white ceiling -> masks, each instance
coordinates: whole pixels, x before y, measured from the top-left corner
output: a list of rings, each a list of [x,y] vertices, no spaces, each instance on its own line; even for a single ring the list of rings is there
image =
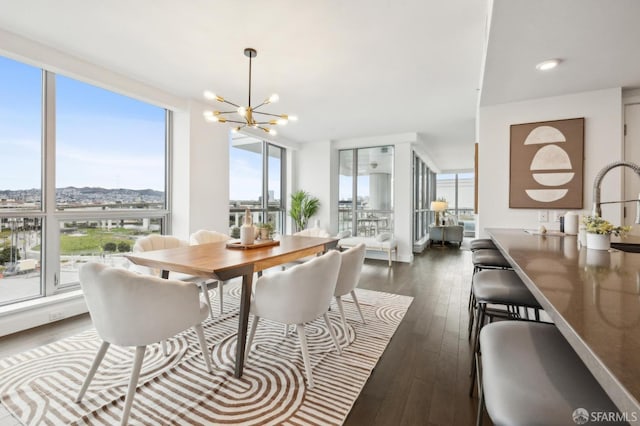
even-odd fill
[[[0,27],[182,97],[200,99],[203,89],[210,89],[236,103],[246,103],[248,62],[242,50],[251,46],[259,51],[253,63],[253,95],[256,100],[277,91],[281,100],[264,111],[299,115],[300,120],[279,130],[286,139],[302,142],[355,138],[417,131],[437,166],[443,170],[472,168],[476,109],[478,101],[488,0],[326,0],[314,2],[247,0],[241,1],[173,0],[0,0]],[[482,105],[609,87],[640,87],[640,56],[630,49],[640,41],[640,26],[631,22],[640,16],[640,0],[495,0],[482,89]],[[556,56],[566,60],[554,74],[541,75],[533,68],[538,61]]]
[[[624,89],[640,88],[640,0],[495,0],[489,34],[481,99],[481,106],[609,88],[620,87]],[[536,63],[553,58],[561,59],[562,63],[554,70],[546,73],[535,70]]]

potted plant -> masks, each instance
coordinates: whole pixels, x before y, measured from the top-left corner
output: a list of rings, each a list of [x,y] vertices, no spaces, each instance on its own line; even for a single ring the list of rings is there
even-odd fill
[[[259,223],[257,226],[260,232],[260,239],[263,240],[268,240],[272,238],[273,230],[274,232],[274,227],[272,223],[266,222],[268,223]]]
[[[587,248],[599,250],[608,250],[610,247],[610,238],[611,234],[618,236],[622,236],[630,231],[631,227],[627,226],[615,226],[606,220],[598,216],[584,216],[583,223],[585,224],[587,236]]]
[[[291,208],[289,212],[290,217],[294,220],[297,231],[302,230],[306,228],[309,218],[316,214],[320,205],[319,199],[302,190],[299,190],[291,194]]]

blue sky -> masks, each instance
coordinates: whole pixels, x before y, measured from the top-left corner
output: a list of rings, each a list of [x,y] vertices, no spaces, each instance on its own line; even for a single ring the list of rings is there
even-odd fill
[[[165,109],[95,87],[57,74],[56,83],[56,187],[77,186],[98,186],[108,188],[154,189],[164,191],[164,167]],[[2,170],[0,177],[0,189],[24,189],[40,187],[41,143],[41,69],[0,57],[0,147]]]
[[[230,200],[258,200],[262,192],[262,155],[242,148],[242,144],[236,147],[232,146],[230,150]],[[273,191],[275,199],[280,199],[280,168],[281,162],[279,157],[269,156],[269,190]],[[261,144],[261,141],[255,139],[255,144]]]

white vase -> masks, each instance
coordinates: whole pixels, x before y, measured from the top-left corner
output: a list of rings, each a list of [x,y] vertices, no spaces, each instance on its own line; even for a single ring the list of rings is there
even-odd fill
[[[597,250],[610,250],[610,234],[603,234],[587,233],[586,236],[587,248]]]

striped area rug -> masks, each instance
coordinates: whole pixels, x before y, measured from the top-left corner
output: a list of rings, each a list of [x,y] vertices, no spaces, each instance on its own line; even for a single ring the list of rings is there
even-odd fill
[[[343,348],[342,356],[337,354],[322,318],[306,327],[315,384],[313,390],[306,387],[304,365],[294,327],[286,337],[282,324],[261,320],[242,379],[233,378],[240,289],[237,282],[225,284],[225,314],[206,321],[205,332],[214,363],[214,373],[206,372],[195,332],[187,331],[169,340],[169,357],[164,356],[159,344],[148,346],[130,418],[129,424],[152,425],[206,425],[229,424],[258,425],[274,424],[291,425],[341,425],[412,301],[411,297],[358,289],[357,293],[367,324],[362,324],[356,309],[349,296],[343,298],[348,325],[348,337],[343,333],[335,302],[329,316]],[[100,340],[93,329],[77,335],[0,361],[0,401],[18,420],[27,425],[113,425],[119,422],[133,359],[134,349],[111,346],[88,390],[82,404],[73,402],[100,344]],[[217,297],[210,291],[214,307],[218,308]]]

